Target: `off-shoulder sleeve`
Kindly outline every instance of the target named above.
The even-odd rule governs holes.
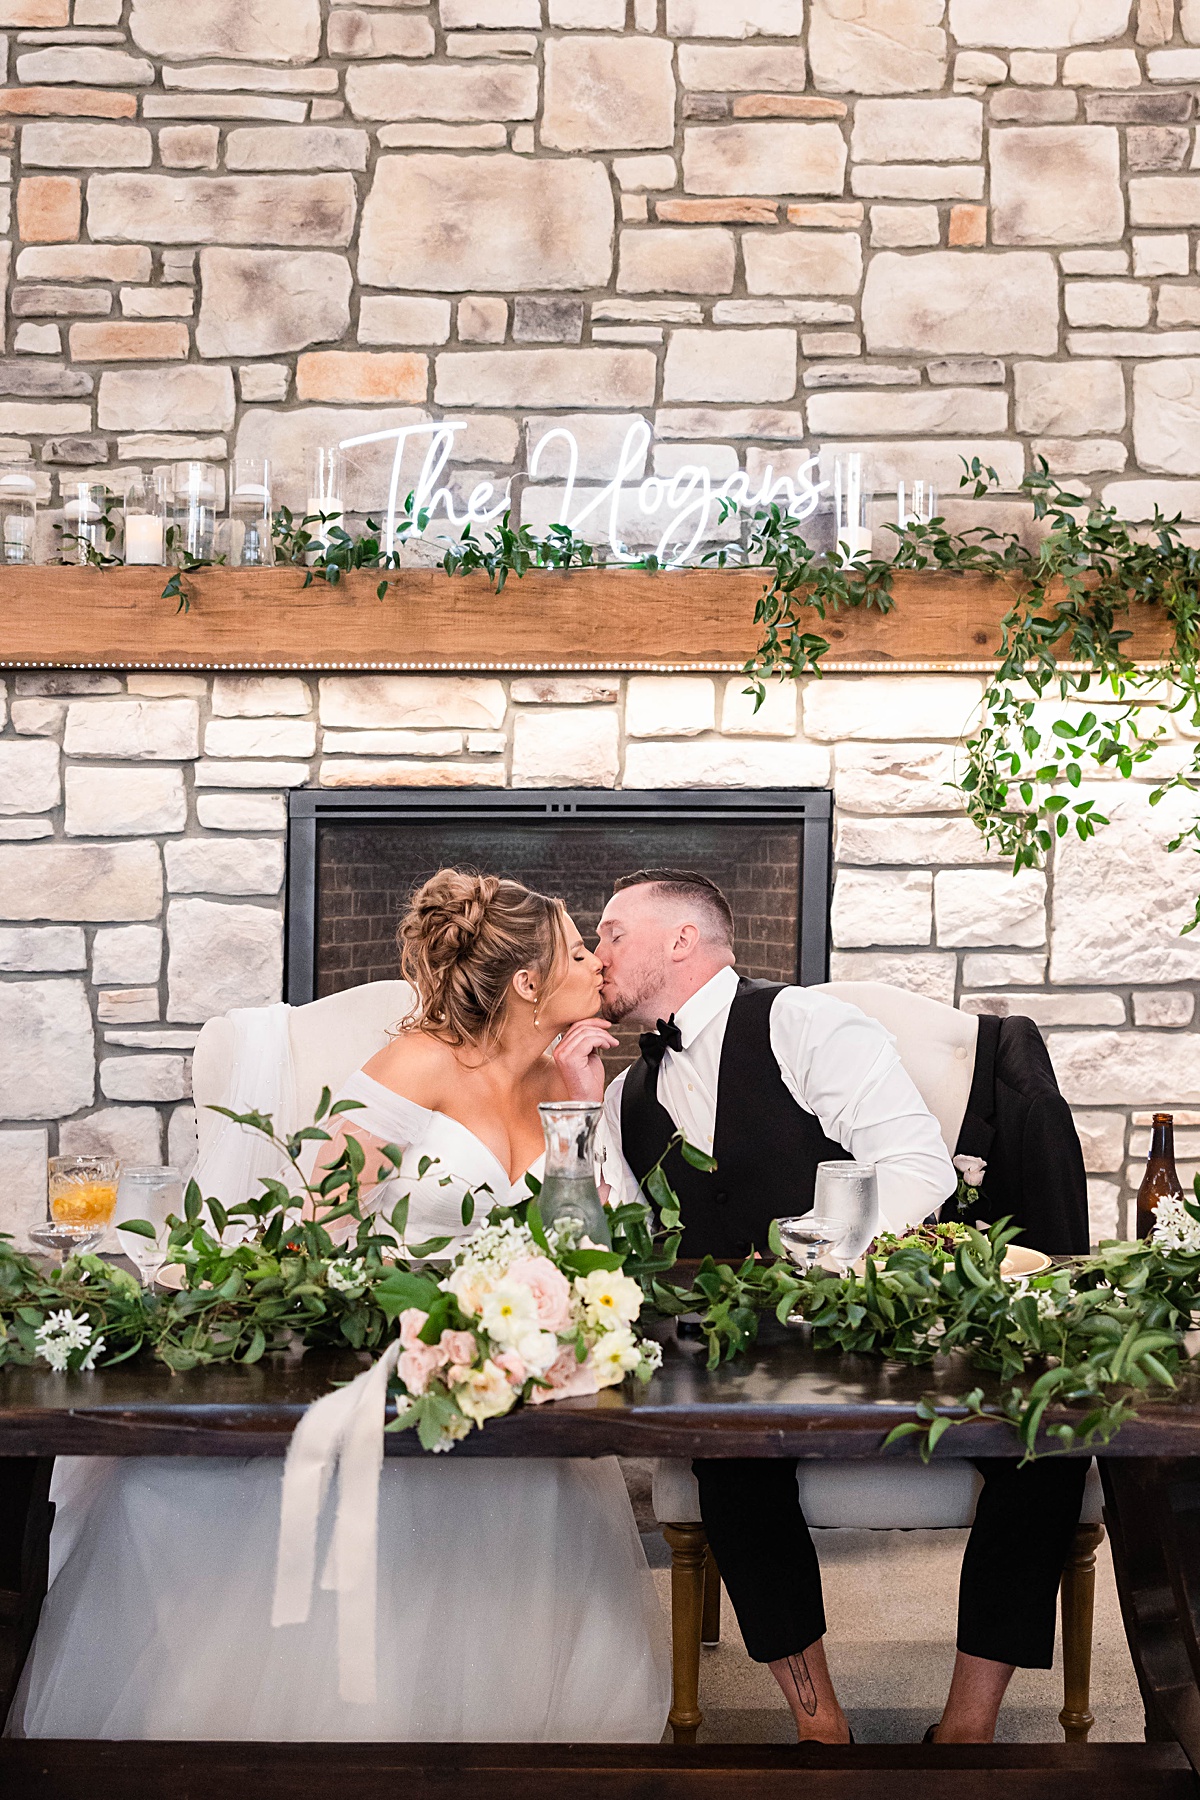
[[[345,1124],[359,1132],[369,1134],[384,1144],[393,1144],[402,1149],[420,1144],[426,1135],[433,1115],[429,1110],[402,1096],[358,1070],[347,1080],[337,1094],[334,1100],[351,1100],[360,1103],[340,1116]]]

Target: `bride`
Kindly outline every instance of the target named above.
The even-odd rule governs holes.
[[[305,1625],[270,1626],[282,1463],[277,1459],[116,1459],[78,1466],[89,1504],[63,1508],[55,1532],[76,1530],[51,1586],[7,1730],[30,1737],[274,1740],[659,1741],[666,1719],[671,1686],[661,1616],[617,1461],[458,1457],[386,1458],[380,1492],[377,1699],[363,1705],[338,1698],[334,1593],[318,1590]],[[371,1157],[384,1142],[404,1148],[401,1175],[363,1194],[384,1211],[409,1192],[409,1237],[463,1239],[462,1196],[467,1189],[502,1202],[527,1193],[523,1176],[540,1165],[539,1101],[568,1097],[550,1048],[566,1029],[597,1014],[600,970],[560,903],[499,878],[443,869],[418,891],[400,930],[401,962],[417,1001],[394,1040],[346,1083],[339,1096],[363,1103],[343,1119]],[[580,1026],[589,1043],[607,1041],[601,1026]]]

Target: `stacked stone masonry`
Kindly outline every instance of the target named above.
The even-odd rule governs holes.
[[[582,418],[584,481],[611,452],[612,414],[638,408],[723,475],[765,443],[863,444],[883,485],[900,469],[955,480],[960,452],[981,451],[1012,489],[1035,454],[1141,517],[1157,503],[1200,524],[1200,178],[1194,141],[1200,10],[1185,0],[681,0],[259,0],[0,0],[0,197],[9,339],[0,366],[0,455],[35,454],[51,510],[62,479],[102,467],[117,486],[157,458],[268,453],[279,499],[302,505],[305,445],[453,409],[464,417],[450,489],[460,503],[481,478],[513,484],[514,505],[539,526],[553,515],[551,496],[523,483],[530,408]],[[356,504],[382,504],[382,462],[368,458]],[[988,519],[1027,524],[1028,508],[998,500]],[[654,473],[678,466],[679,449],[658,443]]]
[[[304,786],[592,788],[832,787],[836,818],[832,977],[887,981],[969,1010],[1028,1014],[1043,1030],[1086,1147],[1095,1235],[1111,1234],[1126,1222],[1153,1106],[1174,1106],[1184,1176],[1200,1167],[1200,1029],[1195,1015],[1200,939],[1178,935],[1195,899],[1195,859],[1165,852],[1171,824],[1147,806],[1153,778],[1190,749],[1173,718],[1155,706],[1164,739],[1138,781],[1096,783],[1110,825],[1090,844],[1061,844],[1047,873],[1020,874],[987,855],[952,786],[959,739],[976,717],[983,682],[966,675],[840,675],[772,688],[756,713],[739,675],[220,675],[28,671],[8,676],[0,711],[0,1224],[20,1236],[44,1211],[46,1151],[108,1148],[133,1161],[191,1158],[190,1054],[202,1022],[232,1006],[271,1002],[281,994],[286,790]]]
[[[864,448],[877,485],[923,473],[951,492],[964,453],[1000,471],[1001,499],[945,505],[952,519],[1028,529],[1015,489],[1035,455],[1139,519],[1158,505],[1200,529],[1199,6],[1192,0],[373,0],[357,5],[298,0],[0,0],[0,225],[7,339],[0,365],[0,456],[38,460],[48,546],[63,481],[98,471],[117,486],[164,458],[269,455],[279,500],[302,506],[307,445],[446,414],[463,417],[449,485],[459,505],[478,482],[510,483],[520,516],[549,523],[564,469],[548,453],[538,483],[523,480],[530,445],[555,422],[577,431],[582,484],[608,470],[632,409],[656,426],[650,473],[670,475],[683,459],[758,477],[819,445]],[[1176,723],[1130,789],[1100,784],[1113,825],[1094,845],[1064,845],[1044,880],[988,862],[945,781],[980,684],[964,677],[829,679],[750,716],[737,682],[705,677],[553,680],[30,675],[8,677],[0,766],[0,1211],[19,1233],[40,1212],[45,1150],[112,1142],[128,1157],[187,1154],[189,1050],[204,1016],[279,992],[284,791],[294,785],[827,785],[838,797],[835,975],[878,975],[969,1006],[1029,1011],[1044,1028],[1086,1140],[1097,1232],[1122,1224],[1150,1105],[1176,1106],[1185,1168],[1200,1160],[1200,1038],[1193,1016],[1200,938],[1178,936],[1194,886],[1191,859],[1164,855],[1170,821],[1145,809],[1149,781],[1188,750]],[[387,452],[361,458],[348,499],[357,511],[383,503]]]

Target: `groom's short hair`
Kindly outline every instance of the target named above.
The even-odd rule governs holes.
[[[695,872],[661,868],[647,868],[619,878],[614,883],[614,893],[642,885],[652,886],[660,895],[677,900],[694,909],[705,940],[732,947],[734,938],[734,917],[728,901],[718,886],[706,877]]]

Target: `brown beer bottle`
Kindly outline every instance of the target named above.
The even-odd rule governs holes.
[[[1136,1215],[1136,1236],[1139,1240],[1148,1238],[1154,1227],[1156,1210],[1161,1201],[1170,1197],[1182,1198],[1182,1190],[1176,1170],[1174,1156],[1173,1115],[1166,1113],[1154,1113],[1151,1144],[1144,1176],[1137,1196]]]

